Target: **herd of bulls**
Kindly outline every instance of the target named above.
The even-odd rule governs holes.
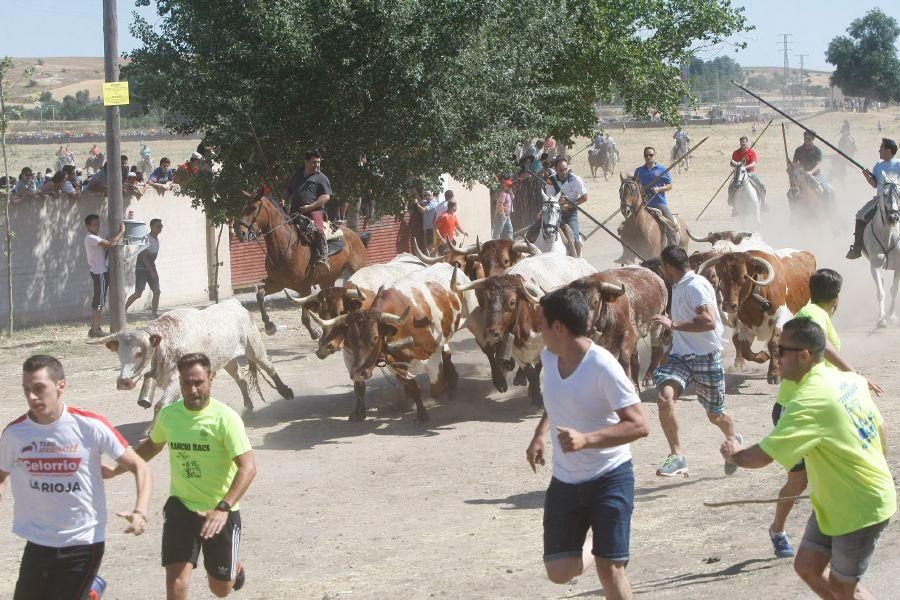
[[[455,396],[459,377],[451,359],[450,341],[462,329],[468,329],[487,358],[495,387],[502,392],[508,390],[507,373],[516,369],[515,383],[528,385],[530,399],[535,406],[542,403],[540,384],[542,338],[538,326],[537,305],[542,295],[565,285],[579,289],[587,298],[590,311],[590,330],[595,341],[611,352],[639,386],[638,340],[649,337],[652,353],[643,380],[645,386],[670,347],[671,335],[651,320],[654,315],[667,312],[671,302],[671,287],[662,279],[659,259],[598,272],[588,261],[555,253],[542,253],[527,241],[493,240],[464,247],[450,245],[444,256],[426,256],[415,246],[415,254],[401,254],[389,263],[365,266],[348,277],[341,286],[325,288],[301,298],[288,297],[313,319],[309,331],[318,344],[317,355],[321,360],[340,350],[354,387],[357,403],[349,419],[364,420],[366,384],[377,366],[387,368],[403,385],[407,396],[416,403],[418,420],[429,419],[415,375],[427,372],[433,398],[445,392],[451,401]],[[748,233],[723,232],[692,240],[713,244],[710,249],[690,255],[692,268],[710,280],[717,292],[722,321],[733,329],[737,369],[746,361],[769,362],[768,382],[779,382],[775,350],[782,324],[809,301],[808,277],[816,270],[816,259],[808,252],[789,249],[775,250]],[[268,358],[260,334],[246,310],[235,299],[203,310],[187,309],[171,311],[139,330],[126,330],[99,341],[118,354],[120,361],[119,389],[133,389],[141,376],[145,379],[140,401],[147,406],[156,384],[165,389],[160,404],[173,400],[175,362],[184,352],[203,351],[209,355],[215,369],[224,368],[239,384],[247,407],[252,407],[248,387],[237,369],[237,358],[247,358],[251,375],[265,374],[284,398],[292,397],[292,391],[282,382]],[[751,345],[757,338],[767,343],[767,351],[754,352]]]

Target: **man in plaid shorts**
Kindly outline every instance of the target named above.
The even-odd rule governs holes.
[[[660,257],[664,277],[672,286],[671,316],[655,315],[653,321],[673,331],[673,346],[667,362],[654,372],[654,381],[658,389],[657,400],[661,425],[669,445],[670,453],[656,475],[669,477],[688,472],[687,461],[681,452],[675,408],[676,400],[692,381],[695,385],[699,402],[706,411],[708,419],[722,431],[727,440],[735,439],[742,444],[742,437],[735,434],[733,421],[725,412],[725,387],[722,348],[724,327],[719,316],[714,289],[708,280],[691,270],[686,250],[672,244],[663,250]],[[736,471],[736,465],[725,462],[725,473],[730,475]]]

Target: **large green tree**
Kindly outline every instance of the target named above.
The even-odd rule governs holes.
[[[900,35],[900,27],[896,19],[875,8],[862,17],[853,21],[847,29],[848,36],[838,36],[831,41],[826,52],[826,61],[835,66],[831,79],[831,85],[839,86],[845,95],[865,97],[866,110],[870,101],[875,100],[886,102],[900,101],[900,61],[895,43]]]
[[[324,154],[323,170],[332,178],[337,196],[351,198],[372,186],[383,209],[396,211],[403,189],[413,183],[432,183],[444,171],[459,179],[488,182],[510,166],[510,154],[521,139],[552,133],[564,141],[589,132],[595,123],[594,102],[620,96],[632,112],[645,114],[652,106],[673,121],[686,90],[677,66],[703,47],[724,43],[735,32],[748,29],[743,14],[726,0],[255,0],[158,0],[156,26],[136,17],[132,30],[142,43],[124,72],[134,90],[147,104],[171,110],[170,126],[181,132],[201,131],[222,165],[213,176],[188,185],[188,193],[218,221],[234,216],[241,197],[237,188],[254,186],[260,176],[284,179],[298,166],[304,149],[316,147]],[[368,167],[360,168],[360,156],[368,157]],[[372,166],[384,176],[372,177]]]

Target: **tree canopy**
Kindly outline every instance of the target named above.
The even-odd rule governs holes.
[[[323,153],[323,169],[331,178],[337,196],[349,199],[372,187],[382,209],[397,211],[403,189],[415,184],[433,184],[444,171],[458,179],[489,182],[509,167],[511,154],[520,140],[551,134],[564,141],[589,133],[596,124],[594,104],[618,94],[631,112],[645,114],[652,106],[673,123],[686,89],[678,67],[700,48],[724,43],[733,33],[748,29],[742,10],[723,0],[461,0],[158,0],[156,27],[136,16],[131,31],[142,43],[123,72],[136,96],[172,112],[171,127],[180,132],[201,132],[222,166],[209,180],[186,186],[189,194],[218,222],[233,217],[242,199],[237,189],[256,186],[259,177],[286,179],[299,166],[304,149],[317,148]]]
[[[900,26],[895,19],[877,8],[869,11],[862,17],[853,21],[847,29],[848,36],[838,36],[831,41],[826,52],[826,61],[835,66],[831,79],[832,85],[839,86],[845,95],[866,97],[866,106],[871,99],[887,102],[900,101],[900,62],[895,44],[900,32]]]

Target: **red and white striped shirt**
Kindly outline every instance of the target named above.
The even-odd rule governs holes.
[[[125,438],[102,416],[64,405],[62,415],[54,423],[45,425],[37,423],[26,414],[9,424],[0,436],[0,470],[10,473],[15,502],[13,528],[15,534],[35,544],[56,548],[97,543],[104,540],[107,515],[104,485],[101,469],[101,453],[117,460],[129,446]]]

